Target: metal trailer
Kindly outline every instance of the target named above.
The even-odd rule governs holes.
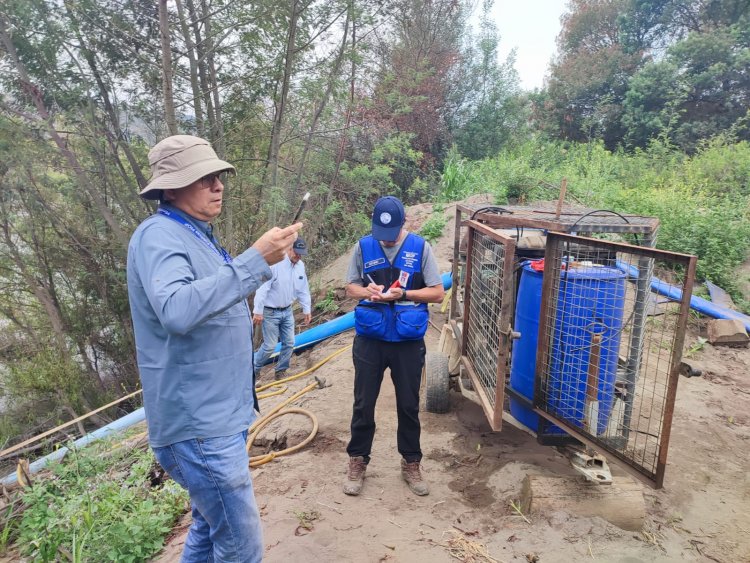
[[[533,207],[517,206],[457,205],[453,260],[453,283],[449,316],[440,338],[440,353],[429,353],[425,365],[425,409],[443,413],[449,408],[449,388],[480,404],[493,431],[500,431],[504,421],[532,433],[542,444],[566,446],[574,466],[594,481],[612,482],[602,453],[654,488],[662,487],[696,261],[696,257],[654,249],[659,219],[576,207],[541,204]],[[524,260],[544,257],[537,335],[532,321],[529,338],[537,337],[533,393],[519,393],[509,381],[514,352],[523,336],[517,329],[514,309]],[[650,291],[650,279],[655,271],[682,289],[681,300],[659,300]],[[510,404],[538,420],[536,433],[510,413]]]

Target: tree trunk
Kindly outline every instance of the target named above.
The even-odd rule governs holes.
[[[169,26],[167,6],[167,0],[159,0],[159,22],[162,56],[162,72],[164,93],[165,115],[169,135],[176,135],[178,132],[175,111],[172,84],[172,65]]]
[[[72,22],[72,26],[80,45],[81,51],[96,81],[107,114],[115,134],[115,139],[112,145],[116,156],[118,149],[122,149],[127,159],[139,187],[142,188],[146,186],[147,181],[140,168],[132,152],[128,143],[124,142],[124,135],[122,131],[117,113],[111,102],[109,90],[105,84],[97,64],[95,55],[89,48],[85,40],[81,34],[78,22],[68,3],[64,3],[68,16]]]
[[[297,23],[299,15],[297,0],[290,0],[290,21],[285,56],[285,63],[281,86],[281,92],[276,100],[271,142],[269,147],[268,170],[268,186],[273,187],[277,185],[278,179],[278,167],[280,140],[291,76],[293,69]],[[272,217],[270,223],[275,223],[276,218]]]
[[[190,80],[193,96],[193,107],[195,114],[197,135],[201,137],[205,137],[205,127],[202,104],[202,97],[198,75],[198,65],[195,44],[192,39],[185,15],[185,11],[182,4],[182,0],[175,0],[182,33],[186,46],[188,59],[190,68]]]
[[[335,162],[335,167],[333,176],[331,180],[330,187],[333,191],[335,187],[343,158],[343,155],[346,144],[346,139],[350,125],[354,103],[356,72],[356,61],[354,51],[356,47],[356,20],[352,21],[352,52],[350,78],[350,97],[345,119],[345,123],[342,132],[337,155]]]
[[[50,323],[56,345],[61,354],[68,355],[65,326],[62,314],[52,294],[39,278],[30,271],[15,243],[11,234],[10,225],[7,220],[8,214],[3,212],[6,218],[1,227],[5,245],[19,274],[44,310]]]
[[[292,196],[292,200],[296,202],[297,196],[296,192],[299,188],[307,156],[317,127],[317,123],[325,108],[333,90],[334,85],[339,74],[344,57],[347,41],[349,24],[351,16],[351,5],[350,5],[345,22],[342,41],[331,71],[325,92],[314,114],[306,139],[299,165],[295,185],[295,192]]]
[[[213,142],[212,134],[216,127],[216,117],[209,84],[207,67],[205,57],[205,48],[200,29],[200,23],[202,19],[202,14],[197,14],[193,0],[186,0],[189,16],[189,20],[192,27],[195,38],[195,46],[198,57],[198,73],[202,94],[202,99],[205,100],[208,122],[209,140]]]
[[[224,159],[226,155],[226,148],[224,136],[218,80],[215,64],[215,59],[213,38],[211,28],[211,20],[206,0],[201,1],[204,17],[205,35],[204,42],[205,56],[208,69],[208,82],[214,106],[215,119],[212,130],[212,144],[220,159]]]
[[[206,0],[201,1],[204,14],[205,35],[204,44],[208,69],[208,80],[213,100],[215,119],[212,130],[212,144],[219,158],[226,159],[226,141],[224,135],[223,121],[218,79],[215,62],[215,49],[209,12]],[[223,238],[226,246],[231,246],[234,240],[233,223],[233,212],[231,201],[227,200],[223,216]],[[229,176],[226,181],[228,185],[230,181]]]

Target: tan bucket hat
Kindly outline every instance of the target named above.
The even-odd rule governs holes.
[[[198,137],[187,135],[176,135],[165,138],[155,145],[149,152],[148,157],[152,175],[150,183],[139,193],[144,199],[161,199],[161,190],[184,188],[201,178],[207,175],[224,171],[236,172],[235,168],[229,163],[219,159],[207,140]]]

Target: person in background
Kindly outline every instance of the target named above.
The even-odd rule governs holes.
[[[376,202],[372,217],[372,233],[361,239],[354,247],[346,278],[347,296],[361,300],[355,309],[355,336],[353,345],[354,381],[354,399],[350,441],[347,447],[349,463],[343,490],[347,495],[358,495],[362,489],[376,427],[374,413],[385,369],[389,367],[396,394],[398,423],[397,444],[401,457],[401,474],[411,491],[418,495],[428,495],[429,489],[422,477],[420,467],[422,453],[420,448],[419,391],[425,354],[424,336],[430,319],[427,304],[441,302],[444,296],[442,280],[429,243],[404,228],[405,211],[400,199],[386,195]]]
[[[279,340],[281,344],[278,360],[274,369],[275,380],[283,378],[289,367],[294,347],[295,333],[295,321],[293,313],[293,304],[295,300],[299,301],[304,315],[303,325],[309,325],[311,321],[311,297],[304,263],[300,258],[308,253],[307,245],[300,236],[295,242],[288,254],[283,260],[271,267],[272,275],[271,279],[258,289],[255,295],[253,310],[253,324],[262,326],[263,342],[254,356],[254,369],[257,374],[271,356]]]
[[[160,202],[157,211],[138,226],[129,243],[127,262],[127,281],[150,444],[159,463],[177,483],[189,491],[193,519],[180,561],[260,562],[264,552],[260,517],[254,495],[245,443],[248,428],[256,418],[257,403],[252,366],[252,323],[247,297],[271,277],[271,266],[287,256],[302,224],[268,230],[249,248],[234,258],[221,246],[214,233],[212,222],[221,214],[224,190],[223,175],[236,169],[217,157],[207,140],[187,135],[175,135],[158,142],[148,154],[152,177],[140,196]]]

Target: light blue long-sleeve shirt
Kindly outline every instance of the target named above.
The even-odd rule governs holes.
[[[259,288],[256,292],[253,305],[253,313],[263,315],[263,307],[283,308],[291,305],[295,300],[299,301],[304,314],[311,314],[311,297],[304,262],[300,259],[294,264],[287,255],[283,260],[271,266],[272,278]]]
[[[155,214],[144,221],[133,234],[128,249],[127,280],[150,443],[154,448],[189,439],[232,435],[248,428],[255,418],[252,348],[252,321],[246,298],[271,277],[271,270],[261,255],[251,247],[229,263],[185,226],[163,215]],[[174,207],[162,204],[164,208],[185,218],[201,233],[206,233],[210,225],[191,217]]]

